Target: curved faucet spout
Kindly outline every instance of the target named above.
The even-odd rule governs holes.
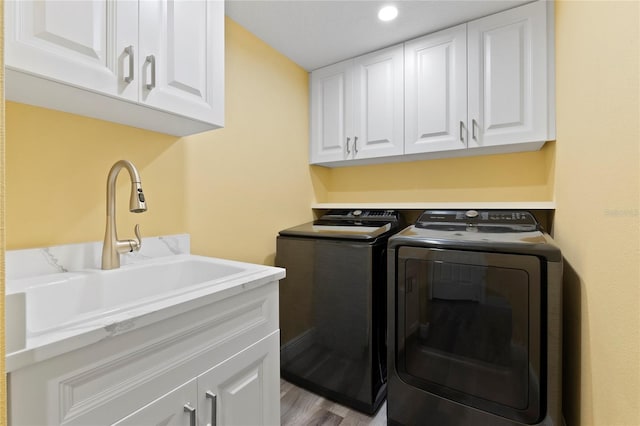
[[[145,197],[142,189],[140,176],[135,166],[129,160],[120,160],[113,165],[109,172],[107,180],[106,221],[105,239],[104,240],[102,256],[102,269],[115,269],[120,267],[120,253],[140,250],[142,243],[139,232],[139,226],[136,224],[136,238],[127,240],[118,240],[115,219],[115,185],[119,172],[124,168],[128,171],[131,182],[130,211],[136,213],[140,213],[147,210]]]

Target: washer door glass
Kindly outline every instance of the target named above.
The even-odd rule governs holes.
[[[404,380],[424,389],[462,403],[519,421],[534,422],[540,418],[540,382],[542,378],[540,358],[541,345],[540,328],[541,292],[539,259],[533,256],[406,247],[399,249],[399,276],[397,292],[398,310],[398,371]]]

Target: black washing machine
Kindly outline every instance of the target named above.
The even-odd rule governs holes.
[[[415,224],[390,238],[388,252],[388,381],[387,411],[389,424],[455,426],[562,425],[561,402],[561,357],[562,255],[548,234],[544,233],[533,216],[527,211],[448,211],[425,211]]]
[[[277,239],[276,265],[287,269],[287,276],[280,285],[281,376],[285,379],[318,394],[365,413],[374,413],[386,396],[386,250],[389,236],[400,229],[400,217],[395,210],[332,210],[316,221],[281,231]]]

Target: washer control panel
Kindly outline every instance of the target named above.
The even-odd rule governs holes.
[[[360,219],[377,220],[375,219],[397,220],[398,216],[398,212],[395,210],[368,210],[357,209],[353,210],[330,210],[320,219],[332,219],[337,220]]]

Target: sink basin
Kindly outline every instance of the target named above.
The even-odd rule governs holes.
[[[57,330],[84,326],[93,319],[109,317],[138,307],[206,288],[221,286],[228,282],[260,270],[262,266],[192,255],[177,255],[124,266],[113,270],[87,270],[42,276],[22,280],[8,281],[7,285],[8,293],[24,293],[24,314],[26,334],[27,339]]]

